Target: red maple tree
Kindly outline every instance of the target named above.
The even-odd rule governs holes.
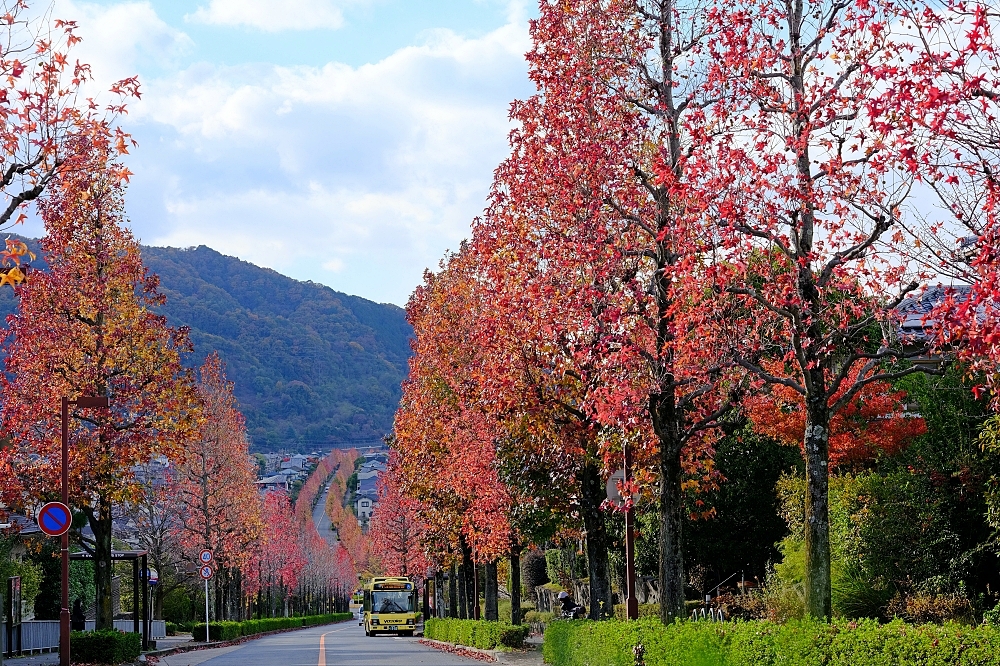
[[[89,65],[70,59],[70,51],[79,41],[76,21],[52,20],[45,11],[40,14],[25,0],[4,3],[0,35],[0,116],[5,120],[0,127],[0,190],[3,200],[0,206],[0,228],[20,223],[27,219],[24,206],[39,199],[64,172],[87,167],[93,145],[99,150],[110,149],[118,154],[126,154],[132,139],[112,122],[125,111],[124,100],[138,97],[139,83],[134,77],[117,82],[111,89],[114,101],[102,109],[94,99],[81,99],[82,86],[91,78]],[[26,252],[10,253],[10,243],[7,251],[0,256],[0,285],[21,283],[25,275],[21,261]]]
[[[245,592],[250,595],[257,595],[258,609],[268,608],[267,616],[272,617],[288,612],[289,593],[297,587],[300,577],[308,562],[302,543],[301,524],[294,514],[290,501],[286,493],[278,491],[269,491],[264,495],[262,512],[267,518],[267,529],[251,552],[251,560],[246,568]]]
[[[156,276],[148,274],[141,261],[138,243],[123,224],[124,168],[112,161],[107,146],[92,145],[86,159],[78,159],[73,170],[64,171],[40,207],[47,234],[40,243],[50,270],[33,272],[30,279],[18,287],[19,312],[8,317],[9,335],[5,343],[6,371],[0,380],[5,397],[1,417],[12,444],[0,452],[10,474],[0,478],[0,493],[5,504],[26,509],[58,496],[60,472],[60,398],[82,396],[108,396],[111,409],[73,409],[70,417],[70,503],[86,515],[94,536],[79,541],[102,565],[94,567],[98,601],[98,627],[112,626],[111,565],[112,507],[133,498],[140,492],[132,469],[155,455],[175,453],[191,438],[197,407],[190,375],[181,365],[181,355],[190,349],[184,331],[172,329],[154,309],[163,303]]]
[[[531,24],[534,47],[528,55],[529,73],[539,92],[511,109],[519,127],[511,134],[512,156],[498,168],[488,213],[474,228],[474,245],[490,271],[482,283],[496,320],[488,337],[509,339],[502,368],[530,377],[499,386],[518,402],[539,405],[528,412],[547,412],[546,421],[577,423],[575,433],[563,428],[564,448],[607,472],[622,466],[622,444],[627,441],[639,466],[642,486],[659,485],[661,617],[666,623],[684,615],[682,532],[685,518],[684,489],[710,489],[720,480],[712,465],[714,426],[728,406],[718,387],[724,376],[723,346],[715,344],[714,303],[703,288],[706,273],[700,257],[706,246],[698,215],[698,190],[688,187],[683,165],[691,148],[681,127],[686,114],[701,112],[699,51],[703,46],[703,5],[679,7],[671,0],[646,3],[583,1],[540,5],[540,17]],[[599,538],[598,520],[591,520],[586,533]],[[661,157],[668,167],[656,172]]]
[[[374,556],[378,559],[381,571],[387,575],[421,578],[426,576],[432,565],[425,552],[424,539],[427,527],[420,519],[418,502],[402,494],[398,483],[394,478],[394,464],[389,469],[380,479],[378,485],[378,502],[370,523],[369,534]]]
[[[264,527],[261,502],[255,484],[255,467],[250,458],[244,417],[239,410],[233,392],[233,383],[227,380],[223,364],[216,352],[207,357],[200,369],[197,392],[202,408],[196,435],[176,458],[175,497],[179,507],[180,520],[177,537],[187,561],[197,563],[200,550],[211,550],[218,567],[213,582],[216,588],[216,616],[222,619],[239,618],[242,611],[242,576],[251,565],[252,547],[261,537]]]
[[[891,32],[898,8],[891,1],[830,3],[806,1],[789,4],[764,0],[713,14],[710,95],[716,99],[703,117],[693,118],[688,129],[703,148],[693,155],[688,173],[696,173],[705,199],[714,198],[705,215],[717,225],[713,287],[732,303],[727,336],[737,363],[754,378],[753,391],[779,388],[797,393],[804,411],[803,446],[806,464],[806,612],[815,617],[831,616],[828,484],[833,419],[874,387],[926,368],[908,362],[927,353],[927,345],[910,345],[898,335],[898,307],[928,275],[906,261],[912,250],[903,229],[902,208],[910,192],[913,165],[906,150],[897,149],[901,128],[892,121],[911,103],[903,96],[886,106],[881,95],[883,78],[901,51]]]

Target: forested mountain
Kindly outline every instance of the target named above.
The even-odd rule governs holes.
[[[202,246],[188,249],[142,247],[142,257],[148,268],[161,277],[161,290],[168,298],[163,310],[172,326],[189,326],[195,349],[189,364],[198,366],[210,351],[218,351],[225,364],[247,422],[254,451],[309,450],[324,447],[376,443],[390,430],[406,370],[411,330],[401,308],[343,294],[322,285],[298,281]],[[0,315],[5,316],[16,307],[11,288],[0,290]]]

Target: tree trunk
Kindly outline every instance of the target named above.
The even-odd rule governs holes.
[[[684,505],[681,487],[681,444],[677,429],[673,392],[652,396],[650,402],[650,412],[660,448],[660,498],[659,516],[660,522],[659,545],[660,554],[659,569],[659,600],[661,621],[665,626],[685,617],[685,605],[683,547],[682,541],[684,518]]]
[[[464,559],[458,568],[458,617],[461,619],[469,619],[468,610],[470,607],[467,591],[468,590],[467,579],[469,575],[466,563]]]
[[[521,622],[520,612],[521,602],[520,553],[520,547],[516,545],[511,547],[510,556],[511,584],[510,588],[511,604],[511,623],[518,626]]]
[[[829,458],[829,412],[825,399],[807,399],[807,420],[804,441],[806,465],[805,530],[806,564],[805,605],[807,614],[816,618],[828,618],[832,615],[831,592],[831,553],[830,549],[828,496],[829,478],[828,462]]]
[[[435,574],[434,579],[435,584],[434,587],[435,591],[434,604],[434,616],[438,618],[444,618],[444,594],[443,590],[444,586],[444,573],[439,567]]]
[[[452,562],[449,574],[449,592],[448,617],[453,618],[458,618],[460,603],[458,596],[458,574],[456,564]]]
[[[461,541],[461,545],[463,557],[463,566],[465,573],[463,579],[465,587],[466,611],[466,619],[475,619],[476,613],[475,609],[478,605],[477,588],[475,577],[477,574],[476,568],[471,556],[471,550],[465,542],[463,537]]]
[[[497,563],[495,559],[485,564],[484,568],[485,608],[485,619],[488,621],[499,621],[498,606],[498,596]]]
[[[97,510],[86,510],[89,523],[94,535],[94,577],[96,600],[96,630],[110,630],[114,629],[113,604],[113,591],[112,584],[114,573],[112,557],[112,516],[111,503],[103,497],[99,497]]]
[[[590,602],[589,617],[594,620],[604,619],[613,616],[613,610],[608,563],[608,539],[605,518],[600,506],[606,496],[605,487],[601,480],[598,467],[595,462],[586,462],[581,475],[581,510],[586,532],[586,540],[589,574]]]

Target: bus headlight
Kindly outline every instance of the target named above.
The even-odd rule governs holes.
[[[372,617],[372,619],[371,620],[373,625],[375,624],[379,624],[379,618],[377,617]]]

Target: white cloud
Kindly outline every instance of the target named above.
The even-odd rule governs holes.
[[[150,2],[127,2],[105,6],[72,0],[58,0],[54,15],[78,21],[79,25],[77,33],[84,40],[72,51],[73,58],[90,64],[96,87],[103,90],[111,83],[136,74],[142,69],[158,69],[170,67],[193,46],[191,39],[184,33],[171,27],[159,17]]]
[[[336,29],[343,25],[343,16],[339,8],[330,0],[283,0],[279,3],[269,0],[211,0],[207,7],[200,7],[192,14],[185,17],[189,21],[218,25],[250,27],[268,32],[275,32],[285,30]]]
[[[355,67],[333,62],[321,67],[280,67],[266,64],[229,67],[200,64],[172,76],[148,82],[146,96],[134,106],[129,126],[141,143],[128,164],[136,173],[129,197],[129,211],[144,242],[180,246],[203,244],[303,279],[313,279],[351,293],[403,304],[425,268],[435,266],[446,249],[456,249],[474,217],[482,211],[495,167],[507,155],[508,109],[511,98],[530,93],[523,54],[529,46],[525,23],[518,21],[477,38],[465,38],[444,30],[433,33],[425,44],[403,48],[379,62]]]

